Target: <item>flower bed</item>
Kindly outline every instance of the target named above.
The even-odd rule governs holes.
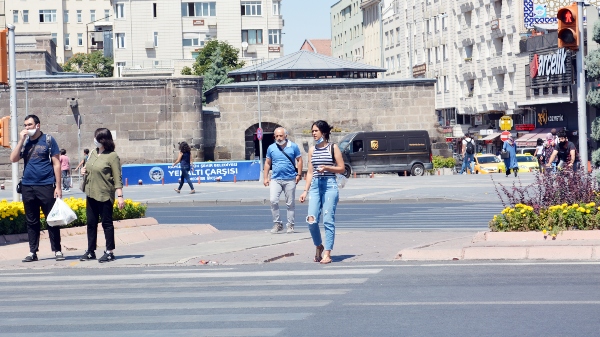
[[[555,238],[560,231],[571,230],[585,230],[600,229],[600,207],[595,207],[600,201],[597,181],[590,173],[581,171],[575,172],[566,170],[555,172],[548,170],[544,173],[536,173],[536,178],[534,183],[524,186],[520,183],[513,182],[512,186],[505,186],[501,184],[495,184],[497,193],[505,209],[499,214],[495,215],[489,223],[490,230],[497,232],[522,231],[540,231]]]
[[[0,201],[0,235],[27,233],[27,229],[23,204],[22,202],[9,202],[5,199]],[[130,199],[125,199],[125,208],[119,209],[115,200],[113,211],[113,220],[119,220],[139,218],[144,217],[147,207],[139,202],[135,202]],[[73,227],[86,225],[87,218],[86,215],[86,203],[84,199],[71,197],[62,200],[70,206],[77,216],[76,220],[67,226],[62,227]],[[44,215],[41,211],[40,213],[42,225],[42,229],[46,229],[46,223]]]

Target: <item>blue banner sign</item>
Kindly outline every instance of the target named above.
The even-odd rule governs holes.
[[[199,162],[193,163],[193,170],[189,171],[190,177],[194,183],[197,183],[198,179],[202,182],[214,182],[218,181],[229,182],[236,180],[243,181],[259,180],[260,174],[260,166],[259,161],[235,161],[227,162],[219,161],[217,162]],[[140,164],[122,165],[123,184],[127,178],[128,184],[138,184],[139,179],[145,184],[161,184],[164,177],[164,183],[178,183],[181,173],[179,164],[174,167],[169,163],[162,163],[158,164]]]

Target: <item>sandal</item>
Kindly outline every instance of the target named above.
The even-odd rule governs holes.
[[[322,245],[320,245],[316,247],[316,253],[314,258],[314,262],[321,262],[322,258],[322,254],[324,250],[324,246]]]
[[[326,258],[321,260],[320,263],[321,264],[327,264],[332,263],[332,261],[331,257],[328,257],[328,259]]]

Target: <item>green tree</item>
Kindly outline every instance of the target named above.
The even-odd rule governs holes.
[[[181,75],[192,75],[192,69],[190,67],[186,66],[184,66],[181,71]]]
[[[227,74],[228,70],[225,65],[225,61],[222,55],[220,48],[217,48],[210,58],[210,66],[204,74],[203,85],[203,93],[211,89],[215,86],[221,84],[225,84],[229,83],[233,81],[233,79],[228,77]],[[203,95],[203,102],[207,101],[206,100],[204,94]]]
[[[192,66],[194,75],[203,76],[209,69],[212,62],[212,57],[218,49],[219,51],[220,49],[223,67],[225,67],[227,71],[238,69],[244,66],[244,62],[238,59],[239,50],[228,44],[227,42],[215,40],[211,40],[203,47]]]
[[[74,55],[62,66],[63,70],[67,72],[86,73],[95,73],[99,77],[113,77],[113,59],[104,56],[102,51],[97,51],[88,54],[82,53],[78,53]]]

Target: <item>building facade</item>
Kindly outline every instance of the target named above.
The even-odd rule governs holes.
[[[228,0],[196,2],[182,0],[113,0],[115,14],[114,25],[114,46],[115,76],[162,75],[178,75],[184,66],[191,66],[207,40],[216,39],[227,42],[239,50],[240,59],[250,63],[277,58],[283,55],[281,1],[277,0],[240,1],[236,0]]]
[[[15,33],[50,33],[56,45],[56,58],[58,63],[64,63],[73,55],[77,53],[87,53],[99,50],[105,50],[104,41],[105,32],[110,38],[112,29],[112,8],[109,0],[91,0],[77,1],[55,0],[23,0],[19,1],[5,1],[6,22],[15,25]],[[112,47],[107,47],[108,51],[112,51]]]
[[[360,62],[364,59],[364,28],[362,11],[360,7],[363,0],[341,0],[331,6],[330,14],[331,26],[331,56],[351,61]]]

